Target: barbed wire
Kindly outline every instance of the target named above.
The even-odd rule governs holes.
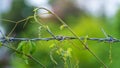
[[[5,43],[7,41],[11,42],[20,41],[45,41],[56,40],[60,41],[67,40],[71,40],[78,39],[78,38],[70,36],[54,36],[56,37],[43,38],[20,38],[10,37],[6,37],[0,38],[0,42]],[[88,40],[94,41],[105,42],[120,42],[120,39],[115,38],[111,37],[107,37],[109,38],[85,38]],[[86,39],[84,38],[86,37],[78,37],[82,40]]]

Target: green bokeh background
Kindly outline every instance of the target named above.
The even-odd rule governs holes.
[[[104,29],[107,34],[119,39],[120,37],[120,30],[119,32],[120,24],[120,11],[118,10],[116,14],[113,18],[107,18],[104,14],[100,16],[96,17],[92,15],[89,13],[85,13],[83,10],[67,11],[67,7],[66,10],[62,13],[64,14],[59,16],[72,28],[72,30],[79,36],[84,37],[88,35],[88,37],[93,38],[91,37],[100,38],[104,38],[105,36],[101,30],[101,26]],[[69,65],[74,65],[78,63],[79,68],[98,68],[103,67],[96,59],[96,58],[91,55],[85,48],[83,48],[82,44],[77,40],[67,41],[57,41],[55,42],[59,45],[62,45],[62,49],[67,50],[67,48],[71,48],[72,49],[71,56],[71,64]],[[60,56],[55,52],[53,52],[53,56],[54,58],[58,63],[58,65],[55,65],[50,58],[50,51],[53,49],[49,46],[54,44],[54,41],[35,41],[37,49],[33,55],[33,57],[35,57],[36,58],[48,68],[62,68],[64,67],[64,63]],[[24,2],[24,0],[13,0],[12,6],[11,10],[6,13],[3,13],[2,16],[3,19],[7,19],[15,21],[21,20],[25,18],[34,14],[33,11],[35,7],[26,5]],[[26,25],[24,29],[23,26],[25,22],[21,22],[14,31],[12,35],[10,36],[14,36],[15,33],[15,37],[25,37],[32,38],[39,37],[38,34],[41,34],[41,37],[51,37],[51,35],[43,29],[41,31],[37,28],[41,27],[33,20],[35,19],[30,19]],[[107,43],[96,41],[87,41],[88,45],[101,60],[107,65],[109,65],[110,60],[109,59],[109,43]],[[49,18],[43,18],[44,22],[42,22],[46,25],[48,25],[52,32],[56,35],[69,36],[73,36],[66,28],[62,30],[60,30],[60,26],[63,25],[53,16]],[[24,59],[15,55],[16,54],[12,54],[9,58],[10,58],[10,61],[9,62],[11,67],[14,68],[43,68],[35,62],[30,59],[29,60],[29,64],[25,64]],[[120,66],[120,53],[119,55],[120,49],[120,43],[111,43],[112,47],[112,63],[110,66],[110,68],[119,68]],[[5,34],[7,35],[13,27],[15,24],[8,22],[3,21],[2,25],[5,27],[7,33]],[[50,3],[53,7],[54,0],[50,0]],[[81,48],[79,49],[73,45],[75,45]],[[17,46],[16,42],[15,45],[16,46]],[[70,6],[72,6],[71,3]],[[69,7],[68,9],[70,9]],[[72,8],[71,10],[73,10]],[[70,13],[67,13],[68,12]]]

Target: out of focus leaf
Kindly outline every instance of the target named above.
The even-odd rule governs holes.
[[[57,65],[58,64],[56,60],[54,59],[53,54],[56,50],[56,48],[53,48],[50,52],[50,58],[52,61],[53,62]]]
[[[18,51],[22,51],[22,48],[25,44],[26,46],[26,41],[21,41],[18,45],[17,49]]]
[[[71,57],[71,53],[72,49],[70,48],[68,48],[67,51],[67,56]]]
[[[52,44],[48,47],[51,48],[52,48],[56,45],[54,44]]]
[[[84,39],[84,42],[86,45],[87,41],[88,35],[86,35]]]
[[[60,30],[64,30],[62,29],[66,28],[66,25],[61,25],[60,28]]]
[[[28,42],[26,41],[21,41],[18,45],[17,49],[15,50],[17,50],[23,53],[23,54],[19,54],[18,56],[22,57],[25,61],[26,64],[28,64],[28,57],[24,55],[25,54],[29,54],[29,49]]]
[[[24,60],[26,64],[29,64],[27,59]]]
[[[2,42],[0,42],[0,48],[2,46]]]
[[[30,50],[30,54],[33,54],[34,53],[36,49],[36,45],[34,41],[33,43],[31,40],[30,45],[31,45]]]

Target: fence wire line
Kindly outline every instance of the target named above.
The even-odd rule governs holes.
[[[20,38],[10,37],[4,38],[6,37],[0,38],[0,42],[5,43],[7,41],[11,42],[20,41],[45,41],[56,40],[60,41],[67,40],[71,40],[78,39],[78,38],[70,36],[57,36],[54,38],[55,37],[43,38]],[[118,39],[111,37],[107,37],[109,38],[87,38],[87,40],[95,41],[102,42],[120,42],[120,39]],[[86,38],[84,37],[78,37],[82,40],[84,40]]]

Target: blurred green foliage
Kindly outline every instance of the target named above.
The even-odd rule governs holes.
[[[80,45],[83,45],[76,40],[71,40],[67,41],[67,40],[65,41],[37,41],[35,42],[37,46],[36,52],[33,55],[33,57],[37,58],[38,60],[47,66],[47,68],[64,68],[62,67],[69,68],[74,68],[75,65],[75,68],[98,68],[102,67],[92,55],[82,46]],[[95,37],[99,38],[101,37],[105,37],[102,31],[101,32],[101,27],[104,28],[104,29],[109,36],[109,34],[112,35],[114,37],[119,38],[120,30],[119,32],[120,24],[120,11],[117,12],[116,16],[113,17],[115,18],[110,19],[106,19],[106,17],[103,16],[99,17],[98,18],[91,15],[88,15],[81,11],[79,16],[79,13],[76,11],[71,11],[71,12],[67,11],[67,8],[65,8],[66,10],[64,11],[69,12],[66,17],[63,13],[63,16],[66,23],[75,31],[78,36],[84,36],[84,37],[88,35],[88,37]],[[17,21],[27,17],[33,15],[33,7],[27,6],[24,2],[24,0],[13,0],[12,6],[11,10],[7,13],[5,13],[2,15],[3,19],[9,19],[15,21]],[[40,33],[40,37],[51,37],[51,35],[42,28],[43,29],[39,30],[40,25],[39,25],[32,19],[30,19],[25,27],[26,28],[23,28],[24,22],[18,25],[14,32],[16,35],[16,37],[27,37],[31,38],[38,37]],[[97,42],[91,41],[87,41],[87,42],[89,46],[104,63],[105,61],[105,64],[109,65],[109,43]],[[41,22],[49,26],[51,30],[55,35],[59,35],[72,36],[72,34],[65,28],[62,30],[60,30],[60,26],[63,24],[61,24],[53,18],[48,19],[50,20],[44,19],[42,19],[46,22]],[[29,58],[29,65],[25,64],[23,59],[20,57],[12,56],[10,61],[13,68],[41,68],[40,66],[31,60]],[[120,58],[119,59],[120,55],[118,54],[120,51],[119,46],[120,44],[118,43],[111,43],[112,47],[112,58],[113,62],[110,66],[110,68],[119,68]],[[56,43],[56,45],[54,45],[63,49],[58,49],[52,52],[53,59],[57,62],[57,65],[52,61],[50,57],[50,53],[53,48],[49,46],[53,45],[53,43]],[[15,24],[7,22],[9,23],[3,22],[4,26],[5,26],[8,34],[13,27],[14,25]],[[68,48],[72,49],[69,54],[71,54],[68,61],[64,52],[70,51],[69,50]],[[67,60],[66,62],[71,62],[65,64],[65,59],[66,60]],[[63,50],[64,55],[61,54],[61,50],[62,52]],[[74,15],[75,12],[77,12],[78,14]],[[56,51],[59,51],[59,54],[56,53]],[[51,1],[50,3],[52,4],[52,0]],[[60,54],[61,55],[63,56],[61,58]],[[68,67],[66,66],[64,65],[68,65]],[[77,18],[76,15],[78,15]],[[104,18],[105,18],[105,20],[103,20]],[[78,49],[79,46],[80,49]],[[72,14],[70,13],[74,13]],[[78,47],[76,47],[77,45]],[[70,65],[72,66],[69,66]]]

